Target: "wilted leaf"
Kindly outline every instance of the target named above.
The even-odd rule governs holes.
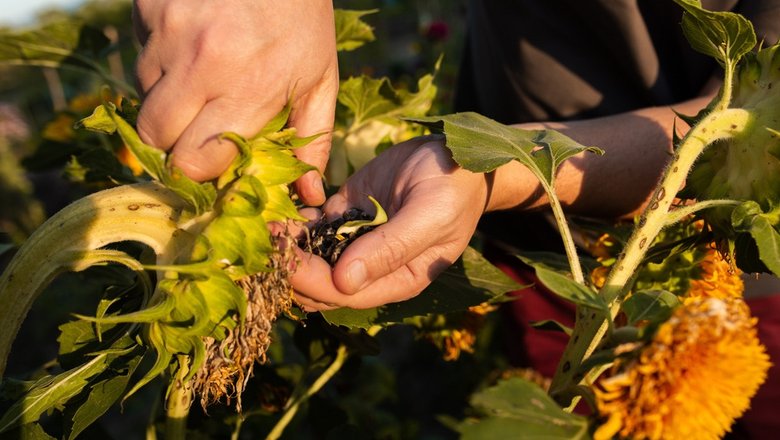
[[[565,412],[537,385],[519,378],[513,378],[500,382],[495,386],[475,394],[470,401],[472,406],[486,416],[475,421],[471,420],[464,421],[460,426],[461,438],[465,440],[493,439],[589,439],[587,418],[581,416]]]
[[[116,112],[116,107],[113,103],[107,102],[96,108],[92,115],[78,122],[77,126],[83,127],[91,130],[111,134],[117,131],[124,142],[149,176],[160,181],[190,204],[197,214],[203,213],[211,208],[216,198],[216,190],[213,184],[207,182],[203,183],[195,182],[169,163],[170,157],[162,150],[146,144],[141,140],[135,129]]]
[[[15,429],[0,434],[0,440],[17,440],[21,439],[28,440],[55,440],[55,437],[49,435],[45,431],[38,423],[30,423],[18,427]]]
[[[68,439],[74,439],[85,429],[93,423],[121,398],[128,385],[130,379],[143,356],[137,355],[129,359],[121,359],[121,371],[113,372],[107,377],[92,383],[84,401],[77,407],[69,405],[66,410],[66,416],[71,422]]]
[[[405,319],[435,313],[448,313],[466,310],[470,307],[489,301],[499,300],[508,292],[524,288],[490,263],[475,250],[469,247],[457,262],[440,275],[430,286],[417,296],[404,302],[388,304],[381,307],[364,310],[356,310],[345,308],[322,312],[327,321],[333,324],[366,329],[377,324],[385,325],[403,322]]]

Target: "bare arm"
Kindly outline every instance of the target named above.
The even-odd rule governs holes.
[[[317,256],[304,255],[293,279],[299,301],[308,310],[321,310],[338,307],[366,308],[406,299],[416,295],[464,251],[481,215],[487,211],[510,209],[543,209],[547,203],[533,175],[518,162],[512,162],[487,175],[469,172],[458,167],[440,139],[417,139],[393,147],[361,169],[324,206],[325,214],[333,216],[352,206],[368,208],[365,194],[372,194],[386,209],[390,217],[389,222],[362,236],[349,246],[333,269]],[[563,165],[556,179],[557,191],[567,211],[607,218],[626,217],[640,209],[647,200],[670,156],[675,115],[669,107],[654,107],[603,118],[563,123],[523,124],[522,128],[548,127],[561,131],[582,144],[598,146],[607,152],[604,156],[585,154],[573,158]],[[674,109],[683,114],[695,114],[710,101],[710,97],[703,97],[675,105]]]
[[[558,195],[568,212],[595,215],[606,218],[631,216],[641,209],[647,200],[672,152],[672,132],[676,116],[673,109],[682,114],[695,114],[710,101],[711,95],[690,100],[671,107],[653,107],[601,118],[568,122],[555,122],[535,124],[519,124],[519,128],[550,128],[561,132],[584,145],[601,147],[606,153],[601,157],[585,152],[564,163],[557,176],[556,185]],[[547,206],[547,199],[538,188],[535,178],[519,163],[513,162],[495,171],[494,185],[488,205],[488,211],[517,208],[529,209]],[[678,134],[688,128],[684,123],[677,120]]]

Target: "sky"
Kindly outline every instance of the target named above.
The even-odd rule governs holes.
[[[53,7],[62,8],[71,8],[80,4],[83,0],[0,0],[0,25],[11,26],[25,26],[33,23],[36,15],[40,10]]]

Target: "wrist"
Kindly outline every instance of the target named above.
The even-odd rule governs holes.
[[[523,165],[516,161],[512,161],[485,175],[488,186],[488,194],[485,212],[514,209],[527,210],[541,207],[547,205],[547,198],[541,185],[533,174]]]

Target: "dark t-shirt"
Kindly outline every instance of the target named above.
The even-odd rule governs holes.
[[[455,104],[456,109],[476,111],[504,123],[577,119],[609,115],[643,107],[673,104],[696,96],[709,78],[718,73],[715,61],[692,50],[681,30],[682,9],[671,0],[474,0],[469,3],[468,36]],[[773,45],[780,35],[780,0],[704,0],[703,7],[713,10],[732,10],[743,14],[754,23],[759,39]]]
[[[581,119],[609,115],[645,107],[674,104],[697,96],[710,78],[721,76],[720,69],[714,60],[693,50],[683,35],[681,26],[682,8],[670,0],[472,0],[468,3],[468,35],[456,93],[455,106],[456,111],[475,111],[503,123]],[[484,215],[479,229],[488,236],[497,235],[505,242],[527,250],[555,250],[560,243],[548,224],[535,214],[503,213]],[[759,40],[773,45],[780,36],[780,0],[704,0],[702,5],[709,10],[730,10],[743,14],[754,23]]]

